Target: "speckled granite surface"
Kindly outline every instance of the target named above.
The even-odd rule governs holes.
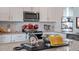
[[[76,40],[72,41],[72,43],[68,46],[61,47],[57,48],[54,48],[42,50],[40,51],[79,51],[79,41],[74,41]],[[0,43],[0,51],[13,51],[13,48],[19,46],[20,46],[21,43],[26,43],[24,42],[17,42],[13,43]],[[23,50],[20,51],[27,51],[23,49]]]

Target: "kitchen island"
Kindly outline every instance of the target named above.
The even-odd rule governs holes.
[[[79,51],[79,41],[73,40],[72,41],[69,46],[67,46],[55,48],[48,49],[42,50],[40,51]],[[13,50],[14,47],[21,46],[19,45],[26,42],[13,42],[15,43],[11,42],[13,43],[0,43],[0,51],[13,51]],[[23,50],[19,50],[22,51],[26,51],[24,48]]]

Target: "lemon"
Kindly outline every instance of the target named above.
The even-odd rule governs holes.
[[[48,36],[51,46],[56,45],[62,45],[63,43],[63,39],[61,35],[49,35],[49,38]]]

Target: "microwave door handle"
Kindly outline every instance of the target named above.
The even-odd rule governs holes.
[[[39,13],[37,13],[37,19],[39,19]]]

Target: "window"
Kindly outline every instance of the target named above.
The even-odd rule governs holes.
[[[73,30],[73,22],[71,18],[72,17],[63,17],[61,22],[61,26],[62,32],[72,32]]]

